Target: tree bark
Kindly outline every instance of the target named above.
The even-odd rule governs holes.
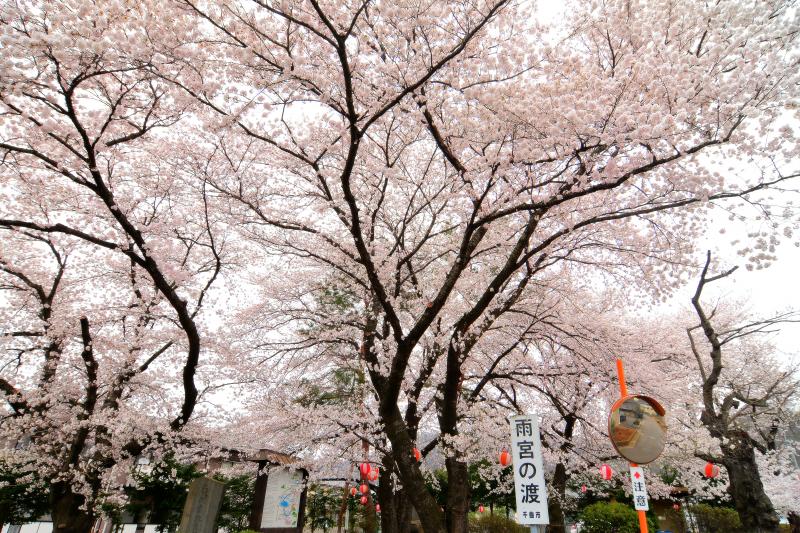
[[[90,533],[95,519],[93,511],[89,509],[80,509],[85,502],[83,495],[75,494],[67,483],[60,482],[52,484],[50,492],[53,526],[53,533]]]
[[[401,414],[396,404],[386,405],[382,402],[381,407],[381,413],[385,426],[386,434],[392,445],[392,458],[397,468],[398,474],[402,482],[404,491],[411,501],[419,516],[423,531],[427,533],[441,533],[445,531],[443,514],[438,504],[426,485],[412,452],[414,445],[409,435]]]
[[[547,533],[565,533],[566,529],[564,508],[562,503],[566,501],[566,485],[569,477],[564,462],[559,462],[556,466],[553,477],[552,485],[553,493],[549,499],[548,508],[550,524],[547,529]],[[573,435],[577,418],[575,414],[570,412],[562,416],[565,423],[562,436],[564,441],[559,448],[562,453],[568,452]],[[558,398],[552,398],[554,405],[559,406]]]
[[[380,473],[379,484],[377,492],[381,508],[380,516],[382,533],[409,533],[411,528],[412,507],[404,491],[395,489],[392,479],[392,473],[395,472],[390,458],[384,458],[383,467]]]
[[[724,458],[723,463],[728,473],[730,481],[728,491],[738,512],[744,530],[753,533],[774,533],[779,531],[779,520],[776,512],[770,500],[764,490],[757,467],[754,448],[747,439],[733,437],[730,443],[722,448]]]
[[[547,526],[546,533],[565,533],[565,516],[562,503],[565,499],[567,476],[565,464],[559,462],[556,466],[553,476],[552,485],[552,493],[548,500],[548,511],[550,524]]]
[[[380,472],[379,485],[377,491],[378,497],[381,507],[381,511],[380,516],[382,533],[399,533],[398,510],[394,493],[391,484],[390,475],[386,475],[386,467],[384,462],[384,469]]]
[[[468,464],[455,457],[448,457],[446,460],[446,466],[448,477],[448,485],[446,515],[448,533],[467,533],[468,529],[468,519],[470,496],[470,482],[468,468]]]
[[[464,461],[460,451],[446,446],[445,451],[446,459],[445,463],[448,476],[448,489],[446,499],[446,523],[448,533],[467,533],[468,527],[468,517],[470,502],[470,482],[467,462]],[[442,397],[437,403],[439,410],[439,427],[443,437],[456,437],[458,433],[458,426],[459,416],[458,411],[462,380],[461,363],[463,355],[455,346],[458,336],[454,336],[447,351],[447,369],[444,382],[439,387]]]

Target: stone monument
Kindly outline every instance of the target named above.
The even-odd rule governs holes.
[[[203,477],[194,480],[191,484],[184,508],[180,525],[177,533],[215,533],[218,516],[221,508],[225,486],[225,484],[211,478]]]

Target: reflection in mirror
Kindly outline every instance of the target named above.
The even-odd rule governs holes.
[[[609,422],[609,435],[615,447],[619,454],[633,463],[644,464],[651,462],[657,458],[664,449],[666,432],[666,424],[663,414],[663,410],[642,397],[629,397],[612,411]]]

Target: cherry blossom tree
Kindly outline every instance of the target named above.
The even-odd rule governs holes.
[[[691,301],[700,323],[687,330],[693,354],[701,377],[703,410],[700,419],[713,438],[719,440],[719,452],[702,455],[704,459],[725,465],[730,481],[728,489],[742,521],[743,526],[752,531],[778,531],[778,518],[773,505],[765,491],[759,469],[757,455],[765,455],[776,450],[776,442],[780,432],[790,416],[800,382],[794,369],[786,368],[765,356],[765,345],[756,341],[755,336],[773,331],[774,327],[783,322],[797,321],[797,313],[791,312],[760,320],[731,321],[719,313],[717,307],[710,311],[700,300],[706,286],[734,274],[735,267],[715,275],[710,272],[712,256],[709,252]]]
[[[164,447],[174,440],[172,433],[183,428],[198,405],[198,369],[202,354],[202,311],[220,274],[227,251],[223,227],[205,183],[214,149],[192,137],[192,129],[180,123],[188,108],[170,97],[167,84],[148,72],[155,53],[145,45],[148,31],[155,31],[159,6],[77,2],[35,3],[9,2],[0,7],[0,175],[3,199],[0,203],[0,276],[2,329],[0,333],[0,390],[5,406],[2,422],[4,460],[49,481],[53,522],[56,532],[87,532],[92,525],[99,499],[114,494],[126,477],[133,459],[149,446]]]
[[[536,357],[579,352],[545,342],[555,334],[547,322],[551,307],[603,285],[626,286],[659,298],[669,293],[691,262],[691,245],[708,207],[739,198],[760,206],[772,221],[782,216],[761,193],[797,177],[795,136],[779,119],[797,103],[797,15],[788,1],[655,4],[624,0],[576,5],[557,27],[543,27],[532,13],[533,3],[508,0],[415,3],[236,0],[89,4],[76,0],[53,9],[47,4],[10,4],[2,8],[4,57],[1,61],[3,179],[13,183],[0,223],[18,238],[51,238],[58,253],[72,240],[124,263],[149,282],[166,330],[182,334],[169,348],[180,355],[182,406],[168,427],[182,428],[195,408],[201,333],[197,315],[222,267],[220,225],[234,226],[251,248],[243,284],[263,289],[258,315],[241,317],[237,326],[256,339],[254,353],[238,362],[244,375],[261,356],[271,368],[256,394],[297,415],[284,424],[302,424],[311,444],[340,433],[353,449],[369,439],[417,511],[426,531],[466,532],[469,505],[469,465],[479,436],[501,433],[497,413],[514,409],[513,380],[533,382]],[[364,377],[356,409],[337,401],[300,409],[295,381],[303,370],[315,381],[342,369]],[[415,447],[442,454],[450,487],[441,511],[411,450]],[[741,246],[756,265],[770,262],[771,232]],[[717,161],[749,159],[753,174],[741,177],[719,172]],[[327,317],[320,303],[325,297],[347,300],[347,306]],[[76,362],[86,350],[82,333],[72,335]],[[26,275],[44,288],[55,278]],[[567,432],[554,418],[553,431]]]
[[[192,30],[158,73],[204,105],[233,171],[211,185],[234,201],[231,208],[256,244],[290,259],[296,271],[283,279],[305,291],[321,290],[307,278],[325,279],[336,271],[358,303],[331,335],[345,335],[360,345],[350,352],[367,372],[376,400],[375,412],[403,486],[427,531],[465,531],[469,502],[467,456],[462,428],[468,412],[463,386],[478,352],[502,354],[514,340],[497,332],[536,320],[520,311],[544,287],[568,292],[572,281],[590,278],[634,282],[663,296],[690,260],[686,253],[707,206],[735,197],[759,202],[759,191],[797,176],[786,164],[795,149],[791,129],[776,130],[776,118],[796,102],[796,16],[786,3],[650,4],[625,1],[577,5],[560,29],[539,28],[528,4],[505,1],[418,4],[367,2],[309,2],[182,2],[172,20]],[[415,403],[407,395],[421,379],[431,393],[450,485],[444,514],[438,507],[411,452],[417,443],[405,409]],[[708,163],[709,159],[750,158],[762,167],[744,180],[730,180]],[[771,253],[756,247],[750,257],[757,262],[769,261]]]

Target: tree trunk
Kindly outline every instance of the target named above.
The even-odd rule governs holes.
[[[392,481],[393,466],[390,458],[384,458],[383,467],[380,473],[379,485],[377,490],[378,500],[381,506],[380,518],[381,522],[381,533],[409,533],[411,528],[412,507],[404,491],[397,491]]]
[[[548,500],[549,525],[546,529],[547,533],[565,533],[565,517],[563,509],[563,503],[565,499],[567,476],[565,465],[559,462],[556,466],[553,476],[552,485],[552,493]]]
[[[94,514],[92,510],[80,509],[85,502],[85,498],[81,495],[72,492],[71,487],[65,483],[54,483],[50,490],[50,497],[53,525],[53,533],[90,533],[94,522]]]
[[[468,529],[468,520],[470,496],[470,482],[467,462],[462,461],[455,457],[448,457],[446,460],[446,466],[448,477],[448,484],[446,516],[448,533],[467,533]]]
[[[405,492],[411,501],[419,516],[424,533],[444,533],[444,516],[438,504],[426,485],[421,472],[412,452],[414,445],[409,435],[401,414],[396,404],[386,405],[382,402],[381,413],[385,426],[386,434],[392,445],[392,458],[395,464]]]
[[[375,509],[375,505],[370,492],[367,496],[368,500],[365,511],[365,518],[363,524],[363,529],[364,533],[377,533],[378,529],[378,520],[379,518]],[[365,479],[363,483],[368,483]]]
[[[468,467],[459,450],[451,449],[448,444],[444,449],[448,479],[448,490],[446,498],[446,521],[448,533],[468,533],[468,517],[470,502],[470,483]],[[442,398],[437,403],[439,410],[439,426],[443,439],[455,438],[458,434],[458,424],[459,418],[458,409],[463,377],[460,366],[462,359],[462,353],[455,348],[455,342],[451,342],[447,354],[447,369],[444,382],[440,387]]]
[[[724,458],[723,463],[728,473],[730,481],[728,491],[739,514],[744,530],[753,533],[776,533],[779,529],[779,519],[771,502],[765,493],[757,467],[754,448],[747,439],[733,436],[727,445],[722,448]]]

